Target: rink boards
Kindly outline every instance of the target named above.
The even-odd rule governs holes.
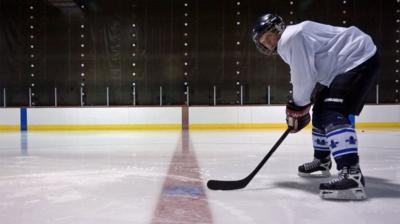
[[[0,109],[0,131],[11,131],[26,130],[33,131],[74,130],[178,130],[182,128],[183,112],[182,107],[81,107],[59,108],[4,108]],[[286,127],[285,120],[285,106],[219,106],[215,107],[201,106],[189,107],[188,114],[189,129],[247,129],[282,128]],[[400,105],[367,105],[360,116],[356,118],[356,125],[360,128],[400,128]]]

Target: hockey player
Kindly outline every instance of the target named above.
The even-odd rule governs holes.
[[[310,120],[309,110],[313,103],[312,124],[312,136],[314,151],[314,157],[312,161],[299,166],[298,171],[300,176],[314,176],[319,172],[322,177],[330,175],[331,159],[331,154],[337,164],[338,176],[327,183],[320,183],[320,196],[324,199],[337,199],[360,200],[367,198],[365,191],[365,181],[359,165],[359,160],[356,131],[352,126],[348,118],[350,114],[359,115],[365,103],[368,93],[376,83],[377,79],[378,62],[377,49],[371,38],[356,27],[337,27],[310,21],[305,21],[295,25],[286,26],[281,17],[271,14],[267,14],[260,17],[256,22],[252,30],[252,38],[256,46],[263,54],[270,55],[277,53],[290,67],[290,78],[292,86],[292,99],[286,106],[286,121],[292,133],[296,133],[309,124]]]

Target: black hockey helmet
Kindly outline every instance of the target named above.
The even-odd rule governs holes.
[[[280,35],[284,30],[285,28],[285,24],[282,18],[279,16],[272,14],[265,14],[261,16],[260,16],[255,23],[252,30],[252,39],[256,46],[259,51],[264,54],[269,55],[276,53],[276,48],[273,52],[260,43],[260,39],[264,33],[268,31],[273,32]]]

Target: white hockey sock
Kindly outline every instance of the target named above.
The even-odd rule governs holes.
[[[345,155],[354,153],[355,154],[359,153],[358,152],[357,139],[356,133],[354,128],[350,127],[345,127],[347,128],[343,128],[335,130],[330,132],[326,135],[329,147],[330,147],[333,157],[336,158]]]

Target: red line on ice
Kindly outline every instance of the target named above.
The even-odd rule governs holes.
[[[180,223],[184,224],[204,223],[202,224],[212,223],[212,217],[203,185],[196,157],[194,152],[190,151],[190,146],[189,131],[185,129],[182,131],[182,135],[180,143],[172,158],[167,176],[163,185],[157,206],[151,223],[153,224]],[[183,120],[187,120],[187,108],[183,110]]]

